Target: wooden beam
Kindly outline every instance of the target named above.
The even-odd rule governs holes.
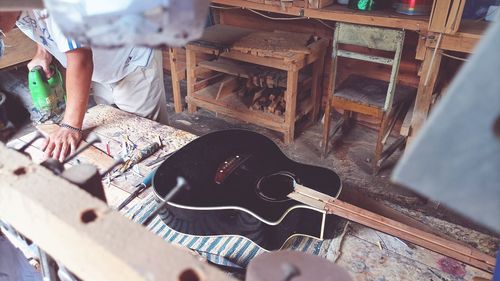
[[[440,48],[443,50],[457,51],[459,52],[472,53],[475,47],[482,37],[483,34],[486,30],[489,24],[485,22],[476,22],[467,20],[463,20],[458,32],[454,34],[443,34],[443,37],[440,43]],[[437,35],[434,35],[433,39],[428,39],[426,43],[426,47],[435,47]],[[430,34],[431,36],[434,34]]]
[[[293,142],[295,131],[295,123],[297,99],[298,79],[298,70],[294,71],[288,71],[287,78],[287,86],[284,97],[286,105],[285,112],[285,124],[287,128],[284,134],[284,143],[289,144]]]
[[[446,24],[448,18],[448,14],[450,9],[451,3],[452,0],[436,0],[433,4],[432,11],[430,16],[429,25],[429,30],[433,32],[435,32],[444,33]]]
[[[308,18],[312,18],[342,22],[375,26],[394,28],[418,31],[426,31],[428,24],[427,17],[402,15],[394,12],[389,12],[385,10],[379,11],[363,12],[365,11],[356,11],[340,5],[333,5],[328,7],[320,9],[304,9],[304,16]]]
[[[435,50],[432,48],[427,48],[424,60],[422,64],[422,74],[416,96],[414,109],[413,109],[410,133],[412,133],[408,141],[408,145],[411,145],[411,142],[420,129],[427,118],[432,99],[432,96],[437,79],[442,57],[441,53],[437,50],[434,60],[432,60],[433,54]],[[428,81],[426,81],[426,76],[430,77]]]
[[[183,108],[182,101],[180,83],[180,79],[181,79],[178,74],[178,62],[177,64],[178,56],[178,52],[179,52],[178,48],[169,48],[169,57],[171,72],[171,77],[173,92],[173,97],[175,112],[177,113],[181,113]]]
[[[235,76],[230,75],[225,78],[225,79],[221,81],[220,85],[219,90],[216,96],[216,100],[222,99],[227,96],[233,94],[239,85],[239,78]]]
[[[441,254],[455,259],[488,272],[493,272],[495,265],[495,258],[485,254],[469,246],[463,245],[424,231],[397,221],[369,211],[348,203],[308,188],[302,185],[296,184],[294,191],[287,196],[290,198],[325,211],[329,214],[333,214],[361,224],[407,241]]]
[[[445,32],[448,34],[455,34],[458,30],[460,26],[461,21],[466,0],[454,0],[452,5],[450,9],[449,15],[446,23]]]
[[[186,65],[187,87],[187,92],[186,101],[188,105],[188,113],[192,113],[196,112],[197,108],[195,105],[189,102],[189,98],[193,95],[195,91],[196,75],[196,67],[197,63],[196,56],[196,52],[187,47],[186,50]]]
[[[0,173],[2,177],[0,184],[0,218],[8,223],[39,246],[83,280],[111,280],[130,281],[135,280],[147,281],[156,280],[234,280],[226,274],[202,262],[190,252],[169,244],[143,227],[132,222],[87,193],[63,179],[54,175],[48,170],[31,162],[28,158],[0,143]],[[186,276],[195,276],[195,279],[186,279]]]
[[[301,15],[302,8],[296,7],[283,7],[271,5],[267,5],[263,3],[258,3],[249,1],[237,0],[215,0],[211,3],[220,4],[241,7],[241,8],[258,10],[268,12],[272,12],[284,14],[297,16]]]

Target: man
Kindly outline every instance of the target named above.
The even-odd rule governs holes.
[[[37,52],[28,66],[30,70],[39,64],[49,78],[52,74],[48,67],[54,58],[66,68],[66,112],[58,130],[46,139],[44,149],[47,156],[63,161],[67,155],[75,151],[82,137],[81,128],[86,110],[91,86],[96,103],[113,104],[123,110],[164,123],[168,123],[163,77],[161,51],[138,47],[127,47],[115,49],[96,49],[81,45],[70,38],[66,38],[51,17],[44,10],[10,13],[1,13],[0,22],[6,30],[13,20],[17,18],[17,25],[24,33],[38,44]]]

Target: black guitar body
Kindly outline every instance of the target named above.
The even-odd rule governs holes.
[[[226,130],[207,134],[189,143],[170,156],[158,169],[153,179],[154,192],[159,203],[175,185],[179,176],[186,180],[190,188],[181,190],[159,215],[168,226],[181,233],[204,236],[225,235],[234,235],[246,237],[265,249],[270,250],[280,249],[287,239],[295,235],[311,236],[319,239],[328,238],[338,218],[288,198],[287,194],[293,191],[293,181],[336,198],[341,191],[341,180],[335,172],[325,168],[302,164],[291,160],[284,155],[276,144],[261,134],[244,130]]]

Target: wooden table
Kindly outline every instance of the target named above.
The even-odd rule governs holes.
[[[292,142],[294,138],[296,122],[301,117],[309,115],[309,120],[315,120],[319,112],[319,80],[328,40],[320,39],[308,45],[309,54],[289,52],[285,55],[278,54],[270,55],[256,55],[238,50],[232,45],[249,34],[253,34],[254,30],[245,29],[224,25],[217,25],[207,28],[201,40],[189,43],[186,47],[188,92],[187,97],[188,109],[190,113],[195,112],[197,107],[202,107],[243,121],[251,123],[284,133],[284,141],[287,145]],[[257,110],[250,110],[235,93],[230,92],[223,97],[219,97],[220,83],[205,86],[197,90],[197,73],[205,69],[228,74],[234,77],[250,79],[249,75],[245,74],[245,70],[239,71],[242,67],[234,62],[244,62],[250,66],[262,66],[279,71],[283,71],[283,76],[287,79],[278,79],[285,84],[279,86],[286,88],[284,96],[286,107],[283,116]],[[311,85],[309,97],[298,103],[299,81],[299,72],[312,63]],[[201,61],[196,58],[200,54],[207,54],[215,56],[220,59],[208,61]],[[229,46],[229,50],[221,50],[219,46]]]
[[[32,59],[36,51],[37,46],[35,42],[22,33],[19,29],[15,28],[6,34],[6,36],[4,39],[5,47],[5,51],[4,56],[0,58],[0,69],[3,69],[15,66],[28,61]]]
[[[157,141],[160,136],[164,144],[163,148],[148,158],[139,163],[135,169],[126,173],[126,176],[121,176],[110,182],[104,179],[104,185],[109,206],[116,206],[134,190],[134,186],[157,166],[147,166],[148,162],[178,149],[197,137],[189,133],[167,126],[158,123],[120,110],[110,106],[102,105],[98,105],[93,107],[86,113],[83,126],[85,133],[95,133],[101,138],[102,142],[95,144],[95,148],[100,151],[83,154],[77,158],[79,162],[94,164],[102,171],[108,167],[114,162],[113,157],[117,157],[120,154],[122,141],[127,137],[140,148]],[[44,160],[44,154],[41,150],[42,140],[40,139],[26,150],[31,155],[34,162],[39,163]],[[18,147],[29,140],[34,136],[34,132],[9,142],[9,144]],[[139,197],[143,198],[150,193],[146,192]],[[106,155],[109,147],[110,155]],[[135,204],[132,201],[129,206]]]

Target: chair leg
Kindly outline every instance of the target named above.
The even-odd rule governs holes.
[[[349,131],[352,125],[352,120],[350,119],[352,114],[352,112],[347,110],[344,110],[343,116],[341,117],[345,120],[344,121],[342,124],[342,131],[344,135]]]
[[[382,117],[382,121],[377,138],[376,146],[375,151],[374,157],[372,165],[373,165],[373,173],[374,175],[378,174],[379,171],[381,167],[381,165],[379,165],[379,161],[384,147],[383,140],[385,133],[387,127],[389,122],[389,115],[388,113],[384,113]]]
[[[330,132],[331,114],[331,102],[329,98],[326,106],[324,118],[323,137],[322,143],[323,145],[323,150],[322,157],[325,158],[327,154],[328,150]]]

